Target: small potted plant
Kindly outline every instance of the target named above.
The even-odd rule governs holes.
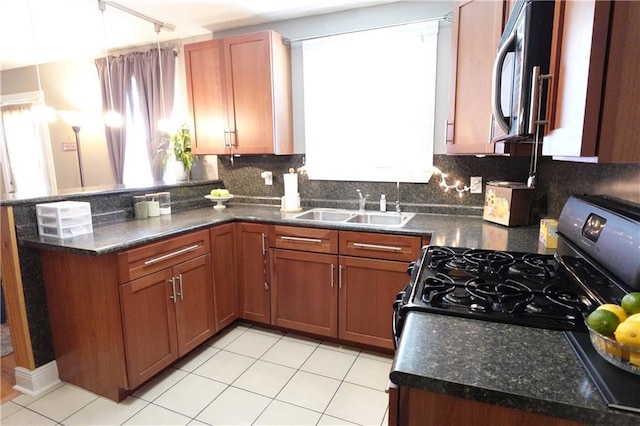
[[[160,146],[157,153],[163,153],[162,162],[163,170],[166,170],[168,165],[170,164],[178,181],[187,180],[193,165],[197,159],[196,155],[192,153],[191,144],[190,129],[185,123],[176,131],[168,136],[168,140]]]

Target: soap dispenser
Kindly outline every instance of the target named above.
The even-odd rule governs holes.
[[[385,194],[381,194],[380,199],[380,211],[382,212],[386,212],[386,198]]]

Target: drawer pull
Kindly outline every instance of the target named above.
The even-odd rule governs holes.
[[[353,243],[353,246],[357,248],[369,249],[378,250],[394,251],[395,252],[402,251],[402,247],[389,246],[372,244],[360,243],[356,243]]]
[[[288,241],[304,242],[317,244],[322,243],[322,240],[320,239],[308,238],[300,237],[284,236],[279,237],[283,240]]]
[[[165,255],[150,259],[144,262],[144,265],[148,265],[160,262],[167,259],[183,254],[187,252],[195,250],[199,248],[200,246],[196,244],[176,251]]]

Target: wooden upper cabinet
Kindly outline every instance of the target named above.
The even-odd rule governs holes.
[[[453,11],[452,36],[452,52],[450,106],[449,115],[446,125],[446,133],[447,154],[494,154],[496,149],[491,140],[491,129],[492,120],[491,101],[492,69],[503,27],[505,3],[498,1],[490,1],[475,0],[455,3]]]
[[[551,80],[547,107],[549,123],[545,131],[543,154],[566,160],[607,163],[640,162],[640,144],[638,140],[640,125],[638,118],[640,111],[640,56],[632,54],[640,43],[640,3],[620,1],[592,1],[558,1],[556,6],[550,68]]]
[[[184,46],[188,103],[193,132],[192,149],[197,154],[225,154],[225,133],[228,121],[227,117],[226,98],[224,90],[222,42],[217,39],[203,42],[191,44]]]
[[[189,102],[195,130],[194,151],[199,154],[293,154],[290,48],[284,44],[281,36],[273,31],[265,31],[184,46]]]

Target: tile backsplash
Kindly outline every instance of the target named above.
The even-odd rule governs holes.
[[[526,182],[529,173],[530,159],[526,157],[483,157],[435,155],[433,164],[449,175],[447,179],[449,183],[459,180],[468,186],[471,176],[481,176],[483,180],[483,194],[464,193],[461,198],[454,192],[444,192],[439,185],[441,179],[435,175],[428,184],[418,183],[401,183],[399,196],[402,210],[429,213],[481,215],[484,202],[484,184],[492,180]],[[540,217],[557,217],[569,195],[585,193],[596,194],[607,194],[640,203],[640,168],[638,164],[589,164],[557,161],[544,157],[539,162],[535,205],[533,209],[533,219]],[[233,165],[228,156],[218,157],[219,177],[230,191],[236,195],[235,202],[279,204],[284,192],[283,174],[304,164],[304,155],[285,156],[242,156],[234,158]],[[357,208],[357,189],[371,196],[366,209],[378,210],[378,202],[381,194],[386,194],[388,209],[392,210],[397,197],[396,183],[384,182],[333,181],[311,180],[301,174],[299,181],[299,189],[302,207],[328,207]],[[267,186],[260,175],[264,171],[273,171],[273,185]]]

